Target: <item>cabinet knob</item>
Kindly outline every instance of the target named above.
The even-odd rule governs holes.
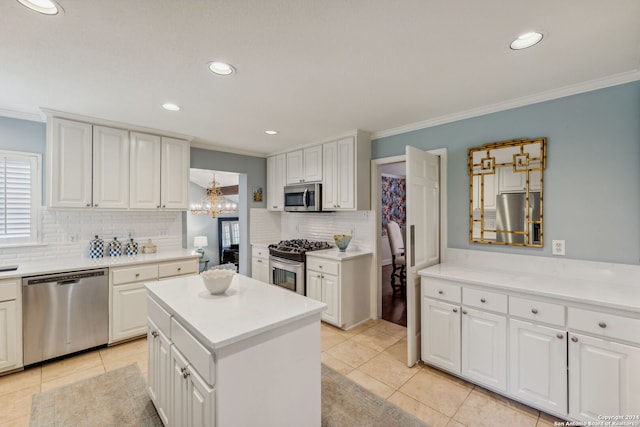
[[[576,342],[578,342],[578,338],[574,336],[572,338],[571,336],[571,341]]]
[[[534,309],[531,309],[531,313],[536,314],[538,313],[538,310],[536,308],[532,308]]]
[[[455,314],[456,312],[457,314],[458,310],[457,308],[453,308],[452,310]]]
[[[87,202],[86,207],[91,207],[91,205],[92,204],[88,203]]]
[[[439,290],[438,293],[439,294],[441,295],[445,293],[441,290]]]
[[[321,278],[321,275],[319,274],[315,277],[320,278]]]
[[[158,333],[158,332],[154,330],[154,331],[151,332],[151,334],[153,338],[157,338],[159,334]]]
[[[272,208],[275,209],[277,208],[277,205],[273,205]]]
[[[258,259],[257,261],[258,263],[262,263],[262,260]]]
[[[601,328],[603,328],[603,329],[607,327],[607,324],[604,322],[599,322],[598,326]]]
[[[486,303],[486,299],[485,298],[481,298],[480,302],[481,300],[481,303]]]
[[[162,205],[163,208],[166,208],[166,205]]]
[[[136,278],[140,276],[140,273],[136,273],[135,276]]]
[[[160,208],[162,206],[158,205],[157,204],[157,208]]]
[[[180,266],[179,268],[178,266],[177,271],[181,271],[182,270]]]
[[[468,313],[466,312],[468,311],[464,310],[463,309],[462,314],[466,314],[465,315]]]
[[[98,204],[94,204],[94,207],[98,207],[99,205]]]
[[[324,267],[321,265],[319,265],[319,268],[321,269]]]
[[[564,338],[564,334],[560,333],[559,333],[556,335],[558,339],[562,339]]]
[[[188,378],[190,375],[190,373],[185,367],[184,370],[182,373],[184,379]]]

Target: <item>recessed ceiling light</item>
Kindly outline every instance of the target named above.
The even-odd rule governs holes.
[[[265,132],[264,133],[268,135],[277,135],[279,132],[276,130],[265,130]]]
[[[48,15],[52,15],[61,14],[63,10],[55,1],[51,0],[18,0],[21,4],[31,9],[40,13]]]
[[[226,63],[215,61],[209,63],[209,69],[214,73],[221,75],[228,75],[232,74],[235,70],[234,67]]]
[[[178,105],[173,103],[165,103],[161,106],[165,109],[171,111],[178,111],[182,108]]]
[[[514,50],[519,50],[523,49],[528,48],[540,42],[543,38],[543,34],[539,32],[528,32],[519,36],[514,40],[510,43],[510,48]]]

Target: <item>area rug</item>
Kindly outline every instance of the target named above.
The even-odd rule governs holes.
[[[35,395],[32,402],[31,427],[61,426],[163,426],[148,395],[144,378],[136,364],[128,366],[79,382]],[[322,364],[322,427],[429,427],[421,421],[360,386],[343,375]]]

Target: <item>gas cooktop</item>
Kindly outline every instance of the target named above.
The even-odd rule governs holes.
[[[334,247],[330,243],[322,241],[311,241],[304,239],[296,239],[292,240],[283,240],[276,244],[268,245],[270,254],[278,257],[303,262],[305,261],[305,253],[309,251],[327,249]]]

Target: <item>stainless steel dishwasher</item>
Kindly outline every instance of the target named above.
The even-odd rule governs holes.
[[[23,301],[23,334],[24,366],[82,350],[106,344],[108,340],[109,305],[108,268],[95,270],[75,271],[48,275],[24,277],[22,281]]]

